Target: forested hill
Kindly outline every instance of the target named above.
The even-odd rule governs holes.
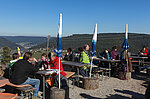
[[[97,48],[97,52],[99,52],[103,50],[105,48],[109,48],[110,51],[112,47],[112,46],[116,45],[118,48],[119,52],[121,52],[123,50],[122,47],[123,42],[125,38],[125,34],[123,33],[99,33],[98,35]],[[87,44],[91,45],[92,38],[93,34],[74,34],[72,35],[67,37],[63,37],[62,40],[62,48],[65,49],[70,48],[68,47],[75,49],[77,49],[79,47],[84,46],[82,45]],[[148,47],[149,50],[150,48],[150,35],[148,34],[143,34],[129,33],[129,47],[130,45],[129,51],[137,53],[135,52],[138,52],[144,45]],[[50,41],[50,48],[55,47],[56,47],[56,39],[54,39]],[[32,48],[37,48],[46,47],[46,43],[42,43],[44,44],[41,44],[37,46],[36,46]]]
[[[33,44],[39,44],[46,41],[46,37],[30,36],[0,36],[4,38],[5,38],[10,41],[16,43],[29,42],[31,42]]]
[[[42,43],[45,42],[46,42],[47,38],[48,37],[34,36],[0,36],[1,37],[6,39],[21,46],[26,49],[28,49],[32,47]],[[54,38],[52,37],[51,37],[50,40]]]
[[[15,48],[19,46],[22,50],[22,47],[21,46],[14,43],[4,38],[0,37],[0,48],[6,46],[7,46],[12,49],[17,49]]]

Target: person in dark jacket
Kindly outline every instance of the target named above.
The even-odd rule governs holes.
[[[108,59],[109,61],[110,57],[110,53],[106,47],[105,50],[101,53],[98,55],[98,57],[104,59]]]
[[[32,85],[36,88],[33,92],[33,97],[35,97],[36,98],[38,94],[40,84],[40,80],[38,79],[34,79],[29,77],[30,74],[34,74],[33,73],[38,71],[39,69],[39,64],[41,64],[36,62],[38,61],[34,58],[32,58],[32,53],[28,52],[27,51],[24,55],[22,60],[19,60],[13,64],[11,68],[12,72],[10,79],[10,82],[17,85],[23,85],[28,84]],[[35,66],[34,67],[31,63],[31,61],[34,61],[35,62]]]
[[[65,55],[64,60],[69,61],[75,61],[75,57],[73,53],[71,48],[69,48],[68,47],[67,52]]]
[[[42,66],[42,70],[44,67],[45,71],[46,69],[50,69],[49,62],[47,58],[47,54],[45,53],[44,52],[41,56],[42,60],[41,64]]]

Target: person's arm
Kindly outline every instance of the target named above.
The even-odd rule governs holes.
[[[83,62],[83,53],[81,53],[79,58],[79,62]]]
[[[72,59],[73,63],[75,60],[75,56],[76,55],[72,54]]]
[[[112,60],[114,58],[114,54],[112,50],[111,54]]]
[[[41,62],[38,62],[34,57],[33,60],[35,63],[34,67],[31,63],[27,64],[30,65],[28,67],[30,72],[37,72],[38,71],[41,64]]]
[[[69,58],[69,54],[67,52],[65,56],[64,55],[64,60],[67,60],[68,62]]]
[[[104,52],[100,53],[99,52],[98,58],[100,58],[105,59],[104,54]]]

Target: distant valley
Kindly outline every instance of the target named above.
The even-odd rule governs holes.
[[[13,49],[16,49],[17,46],[22,46],[22,49],[29,49],[27,48],[33,49],[46,48],[46,37],[45,37],[27,36],[0,36],[0,47],[7,46],[8,46]],[[103,48],[109,48],[107,49],[111,50],[112,46],[116,45],[118,49],[119,53],[120,52],[123,50],[122,47],[123,42],[125,37],[124,38],[124,33],[100,33],[98,34],[97,49],[97,53],[98,53],[105,49]],[[62,38],[62,49],[73,48],[75,51],[78,47],[82,47],[85,44],[89,44],[91,47],[91,43],[93,34],[73,34],[73,35],[65,37]],[[138,52],[144,45],[148,47],[149,50],[150,48],[150,36],[149,34],[145,34],[129,33],[129,47],[130,45],[129,51],[134,52]],[[49,48],[56,48],[57,41],[56,37],[51,37],[49,44]]]

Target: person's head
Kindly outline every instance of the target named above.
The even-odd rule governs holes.
[[[23,60],[28,60],[26,61],[30,60],[31,57],[32,59],[32,53],[30,52],[25,52],[24,57],[23,55]]]
[[[81,47],[78,48],[79,53],[83,51],[83,48]]]
[[[45,54],[44,52],[41,56],[43,61],[44,60],[45,60],[47,56],[46,52]]]
[[[143,46],[143,50],[147,49],[146,48],[146,46]]]
[[[70,53],[73,51],[71,50],[73,49],[69,48],[66,50]]]
[[[19,54],[18,53],[14,53],[12,56],[13,60],[15,60],[19,59]]]
[[[50,52],[48,55],[49,58],[52,62],[56,57],[57,55],[53,52]]]
[[[112,50],[113,49],[115,51],[117,51],[117,46],[113,46]]]
[[[106,47],[105,49],[105,53],[108,53],[108,49]]]
[[[88,51],[89,49],[89,45],[87,44],[84,45],[84,50]]]

